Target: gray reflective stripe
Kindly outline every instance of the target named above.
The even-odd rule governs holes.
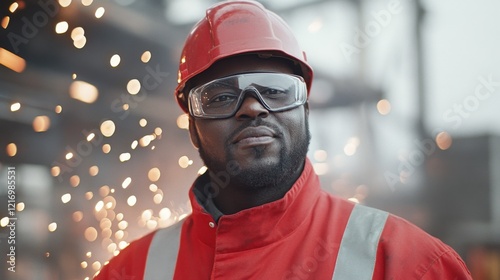
[[[170,227],[163,229],[157,231],[154,236],[149,247],[144,274],[144,280],[154,280],[173,279],[178,251],[180,242],[180,234],[182,225],[182,221]]]
[[[342,238],[332,280],[367,280],[372,279],[375,264],[378,242],[389,213],[357,204],[352,211]]]

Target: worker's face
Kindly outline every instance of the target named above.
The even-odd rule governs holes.
[[[308,128],[308,111],[307,104],[287,111],[277,112],[269,112],[252,94],[247,94],[240,107],[233,117],[222,119],[204,119],[190,118],[190,134],[192,142],[199,150],[200,155],[208,169],[214,172],[225,172],[234,176],[230,176],[231,183],[256,188],[284,183],[303,166],[309,143],[310,136]],[[291,67],[282,61],[252,57],[240,57],[230,60],[226,60],[213,66],[210,70],[196,77],[193,85],[200,85],[219,78],[235,74],[254,72],[263,72],[292,73]],[[235,176],[232,169],[229,173],[227,167],[229,162],[236,163],[240,169]]]

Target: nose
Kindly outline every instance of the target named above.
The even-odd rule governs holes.
[[[264,118],[268,116],[269,112],[254,95],[247,94],[249,95],[245,96],[240,107],[234,116],[238,119],[254,119],[258,117]]]

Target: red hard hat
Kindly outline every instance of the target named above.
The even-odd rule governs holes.
[[[207,69],[218,60],[238,54],[260,54],[285,58],[295,62],[299,65],[302,73],[298,73],[304,78],[309,93],[311,87],[313,72],[306,60],[305,54],[301,49],[289,26],[276,14],[266,9],[259,2],[245,0],[227,1],[216,4],[206,11],[206,16],[197,23],[187,38],[180,59],[178,75],[178,85],[175,91],[176,98],[184,113],[188,111],[184,102],[183,90],[188,80]]]

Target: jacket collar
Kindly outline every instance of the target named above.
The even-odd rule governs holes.
[[[206,203],[203,196],[200,197],[200,192],[195,192],[195,185],[207,183],[200,176],[194,183],[189,194],[193,211],[192,218],[193,233],[204,243],[213,248],[217,238],[217,250],[221,252],[232,252],[265,246],[280,240],[289,235],[306,220],[320,193],[320,186],[318,177],[314,172],[311,162],[306,157],[304,168],[300,176],[283,198],[266,204],[243,210],[235,214],[218,216],[216,207],[211,203]],[[208,213],[216,213],[214,217]]]

